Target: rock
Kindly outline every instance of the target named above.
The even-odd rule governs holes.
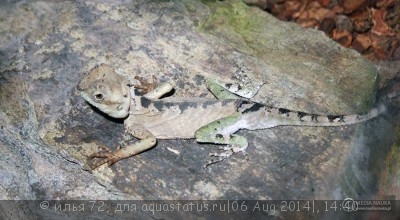
[[[229,49],[219,49],[223,46],[217,46],[218,50],[210,52],[209,57],[214,57],[218,54],[229,59],[222,61],[225,65],[219,67],[213,63],[221,61],[219,59],[212,59],[212,67],[218,68],[218,71],[202,68],[209,59],[198,57],[192,68],[196,68],[206,76],[217,75],[228,80],[232,80],[238,62],[254,72],[245,72],[252,82],[266,82],[255,98],[259,101],[274,106],[322,114],[336,114],[360,112],[371,107],[374,102],[374,95],[377,81],[376,68],[353,50],[344,49],[317,30],[298,31],[303,29],[296,25],[289,23],[284,23],[255,8],[248,8],[241,4],[237,3],[222,5],[220,10],[216,5],[211,7],[217,10],[200,25],[201,29],[229,42],[227,46],[231,46],[240,52],[235,55],[228,54]],[[301,88],[313,88],[312,93]],[[226,68],[233,65],[233,71]],[[358,86],[358,93],[353,89]],[[319,103],[318,107],[312,103]],[[285,94],[285,99],[280,98]],[[232,14],[237,16],[232,18]],[[353,81],[348,79],[358,79]],[[358,85],[363,85],[361,89]]]

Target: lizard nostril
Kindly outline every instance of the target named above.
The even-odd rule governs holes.
[[[120,111],[123,109],[123,105],[122,104],[117,106],[117,110]]]

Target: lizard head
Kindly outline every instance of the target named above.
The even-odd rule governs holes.
[[[92,69],[80,82],[77,88],[83,98],[92,105],[112,117],[117,118],[124,118],[128,116],[131,101],[131,97],[129,85],[129,81],[122,76],[116,73],[111,66],[101,64],[101,65]]]

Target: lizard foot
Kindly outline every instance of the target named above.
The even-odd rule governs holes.
[[[228,158],[234,154],[240,152],[242,152],[247,160],[248,160],[248,157],[246,151],[247,146],[240,147],[234,146],[225,146],[218,148],[223,151],[220,153],[210,153],[209,156],[212,157],[204,166],[205,167],[209,166],[209,165],[217,163],[223,160]]]
[[[158,85],[156,77],[153,74],[152,78],[152,82],[151,83],[147,81],[147,80],[142,77],[138,76],[136,76],[133,78],[137,80],[141,83],[139,84],[135,84],[134,87],[138,89],[144,94],[146,94],[154,90],[157,86]]]
[[[106,158],[94,163],[90,166],[92,170],[93,170],[102,165],[106,163],[110,166],[114,163],[118,161],[119,159],[113,151],[109,148],[105,146],[101,145],[100,146],[105,152],[100,152],[94,153],[89,156],[89,158]]]

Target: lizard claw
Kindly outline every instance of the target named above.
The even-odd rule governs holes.
[[[210,153],[209,156],[213,157],[203,166],[205,167],[209,166],[209,165],[217,163],[228,158],[234,154],[240,152],[242,152],[247,160],[248,160],[248,157],[246,151],[245,151],[247,147],[248,146],[244,147],[227,146],[219,147],[219,149],[223,151],[220,153]]]
[[[208,155],[212,157],[213,158],[208,161],[207,162],[204,166],[205,167],[209,166],[209,165],[217,163],[221,161],[230,157],[233,153],[232,151],[225,151],[221,153],[211,153]]]
[[[152,78],[152,82],[151,83],[147,81],[147,80],[142,77],[138,76],[133,77],[140,82],[140,84],[135,84],[134,87],[138,89],[144,94],[150,93],[149,92],[154,90],[154,88],[158,85],[156,77],[153,74]]]
[[[94,153],[89,156],[91,158],[99,157],[104,158],[106,157],[101,155],[104,155],[104,153],[97,152],[99,153]],[[108,153],[112,153],[112,150],[106,146],[102,145],[99,146]]]
[[[94,153],[89,156],[91,158],[106,158],[94,163],[90,166],[92,170],[93,170],[102,165],[106,163],[110,166],[118,160],[115,156],[115,153],[109,148],[105,146],[101,145],[99,146],[105,151],[106,151],[105,153],[101,152]]]

